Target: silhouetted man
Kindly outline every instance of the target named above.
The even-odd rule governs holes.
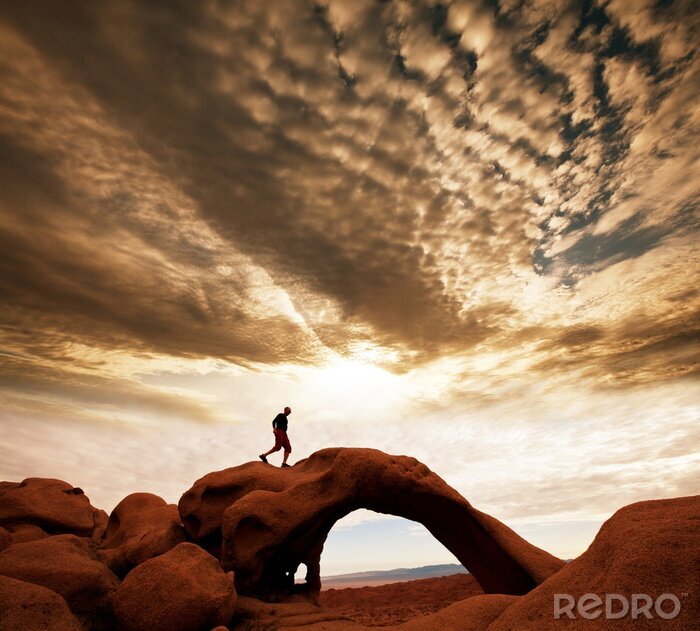
[[[268,462],[266,457],[272,453],[284,448],[283,462],[281,467],[289,467],[287,460],[291,451],[291,446],[287,435],[288,421],[287,416],[292,413],[290,407],[285,407],[283,413],[279,413],[272,422],[273,432],[275,439],[274,447],[267,452],[258,456],[264,463]]]

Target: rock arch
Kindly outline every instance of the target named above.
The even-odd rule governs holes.
[[[374,449],[354,448],[332,448],[319,451],[286,470],[255,462],[210,474],[199,480],[181,498],[179,508],[183,523],[190,536],[219,557],[225,570],[234,570],[237,590],[241,593],[274,600],[293,591],[304,591],[314,598],[320,589],[320,559],[326,537],[336,521],[360,507],[421,522],[475,577],[487,593],[524,594],[562,567],[563,561],[530,544],[498,520],[478,510],[425,465],[411,457],[390,455]],[[301,562],[307,566],[306,585],[294,586],[294,575]]]

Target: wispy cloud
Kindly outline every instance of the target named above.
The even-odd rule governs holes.
[[[293,401],[308,426],[297,434],[300,454],[327,444],[366,445],[418,454],[481,505],[514,520],[569,514],[584,503],[597,517],[624,500],[691,491],[689,455],[698,439],[690,430],[698,366],[697,220],[698,194],[698,13],[691,1],[647,2],[358,2],[281,3],[13,3],[0,15],[0,390],[4,424],[11,431],[0,476],[22,477],[25,472],[79,475],[83,459],[69,442],[88,435],[97,453],[141,454],[139,478],[169,496],[207,468],[246,458],[273,401]],[[156,427],[171,427],[166,444],[189,453],[161,484],[153,452]],[[126,492],[117,462],[99,469],[105,503]],[[236,444],[225,457],[206,454],[222,439]],[[128,447],[113,449],[113,430]],[[479,483],[466,485],[465,470]]]

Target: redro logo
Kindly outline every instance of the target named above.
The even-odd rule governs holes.
[[[680,614],[681,604],[679,598],[673,594],[665,593],[658,596],[655,600],[649,594],[631,594],[631,601],[624,595],[615,593],[605,594],[604,598],[592,593],[585,593],[577,599],[569,594],[554,594],[554,618],[559,620],[563,617],[574,619],[578,617],[586,619],[595,619],[603,615],[605,619],[621,619],[628,615],[633,619],[637,619],[643,616],[648,619],[656,617],[666,620],[674,619]],[[670,611],[668,605],[664,606],[667,602],[671,603]]]

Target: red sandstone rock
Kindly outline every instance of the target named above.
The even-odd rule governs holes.
[[[9,546],[12,541],[12,537],[11,533],[4,528],[0,527],[0,552],[4,549]]]
[[[197,482],[180,500],[180,512],[187,532],[202,543],[216,549],[219,527],[223,537],[222,560],[225,569],[235,569],[237,590],[270,599],[298,589],[293,584],[295,571],[302,562],[307,566],[306,590],[313,598],[320,588],[320,555],[328,533],[337,520],[360,507],[391,514],[420,522],[462,562],[478,580],[485,591],[519,594],[527,592],[562,567],[562,561],[528,543],[499,521],[475,509],[443,480],[414,458],[387,455],[379,450],[335,448],[320,451],[286,470],[259,463],[251,463],[206,476]]]
[[[228,623],[233,614],[236,598],[232,573],[224,573],[217,560],[199,547],[190,543],[181,543],[166,553],[148,560],[131,571],[113,597],[114,612],[119,631],[151,631],[155,629],[166,629],[170,631],[191,631],[197,629],[207,629]]]
[[[82,627],[77,619],[71,612],[65,600],[51,589],[0,575],[0,630],[5,631],[82,631]]]
[[[0,485],[0,525],[7,528],[17,524],[33,524],[52,534],[68,533],[84,536],[91,536],[94,529],[97,509],[91,506],[89,500],[80,489],[60,480],[40,478],[29,478],[20,483],[4,482]]]
[[[118,578],[104,565],[97,561],[86,540],[73,535],[56,535],[30,542],[14,544],[0,552],[0,574],[49,588],[65,598],[73,612],[91,614],[105,607],[110,594],[118,584]]]
[[[568,629],[690,629],[700,617],[697,595],[700,585],[697,551],[700,547],[700,496],[637,503],[619,510],[603,527],[587,552],[555,573],[564,564],[524,541],[498,521],[478,511],[437,476],[413,459],[365,449],[329,449],[317,453],[287,471],[253,462],[204,477],[182,497],[179,507],[189,531],[204,545],[216,548],[223,538],[224,559],[243,574],[242,585],[278,597],[290,589],[291,577],[301,561],[311,569],[306,591],[316,590],[321,550],[329,529],[339,518],[360,506],[420,521],[492,590],[502,572],[502,585],[520,589],[549,577],[524,597],[493,594],[473,597],[394,628],[401,631],[464,630],[485,631]],[[106,608],[111,594],[120,631],[208,629],[231,621],[236,599],[232,574],[225,574],[215,559],[193,544],[184,543],[135,567],[115,593],[116,577],[95,559],[92,540],[71,535],[49,536],[43,529],[75,528],[78,505],[60,496],[67,485],[58,481],[29,479],[25,486],[0,482],[0,513],[11,536],[13,542],[0,553],[0,629],[30,631],[34,629],[81,630],[79,623],[67,607],[93,622],[96,609]],[[681,602],[681,614],[673,620],[623,618],[612,623],[604,619],[553,619],[553,600],[556,593],[574,595],[616,593],[631,599],[631,594],[674,594]],[[116,544],[105,551],[154,550],[148,540],[142,547],[135,541],[139,532],[158,541],[173,519],[173,508],[146,493],[124,499],[105,541]],[[307,631],[359,631],[365,627],[295,596],[290,603],[269,605],[244,597],[235,615],[246,624],[260,615],[284,627],[304,624]],[[87,504],[96,539],[105,516]],[[33,507],[21,493],[33,495],[40,505]],[[69,486],[66,495],[86,498]],[[22,538],[38,539],[16,544]],[[152,509],[159,517],[147,517]]]
[[[230,628],[235,631],[253,629],[283,631],[294,628],[298,631],[363,631],[370,628],[347,619],[337,611],[320,607],[301,595],[295,595],[281,602],[269,603],[252,597],[240,596],[237,602],[235,613],[231,623]]]
[[[666,500],[643,501],[621,508],[604,524],[588,550],[508,609],[489,627],[490,631],[531,631],[570,629],[660,629],[671,631],[695,628],[700,617],[700,563],[698,555],[700,548],[700,496]],[[577,619],[553,618],[554,594],[569,594],[577,598],[586,593],[598,594],[602,598],[611,593],[623,595],[631,602],[631,594],[648,594],[654,599],[667,592],[679,598],[681,609],[677,618],[668,620],[660,618],[635,620],[629,615],[617,620],[606,620],[604,614],[593,620],[582,618],[574,608]],[[663,611],[672,611],[672,603],[666,601]],[[615,601],[612,611],[619,611],[622,606]]]
[[[8,525],[7,529],[10,533],[12,539],[12,543],[22,543],[48,537],[51,536],[41,528],[32,524],[17,524],[15,525]]]
[[[180,499],[178,506],[182,522],[188,534],[195,540],[206,548],[218,553],[221,545],[221,529],[224,511],[235,502],[253,490],[262,489],[277,492],[284,490],[289,484],[289,479],[279,475],[280,471],[276,467],[258,466],[258,462],[246,464],[211,473],[198,480]],[[290,469],[284,473],[291,473]]]
[[[110,516],[98,556],[115,572],[120,575],[151,558],[164,553],[185,540],[185,533],[180,523],[180,517],[176,506],[167,504],[161,497],[147,493],[135,493],[128,496],[119,503]]]
[[[109,516],[103,509],[93,509],[93,514],[94,528],[91,536],[94,540],[99,542],[103,539],[107,528]]]

